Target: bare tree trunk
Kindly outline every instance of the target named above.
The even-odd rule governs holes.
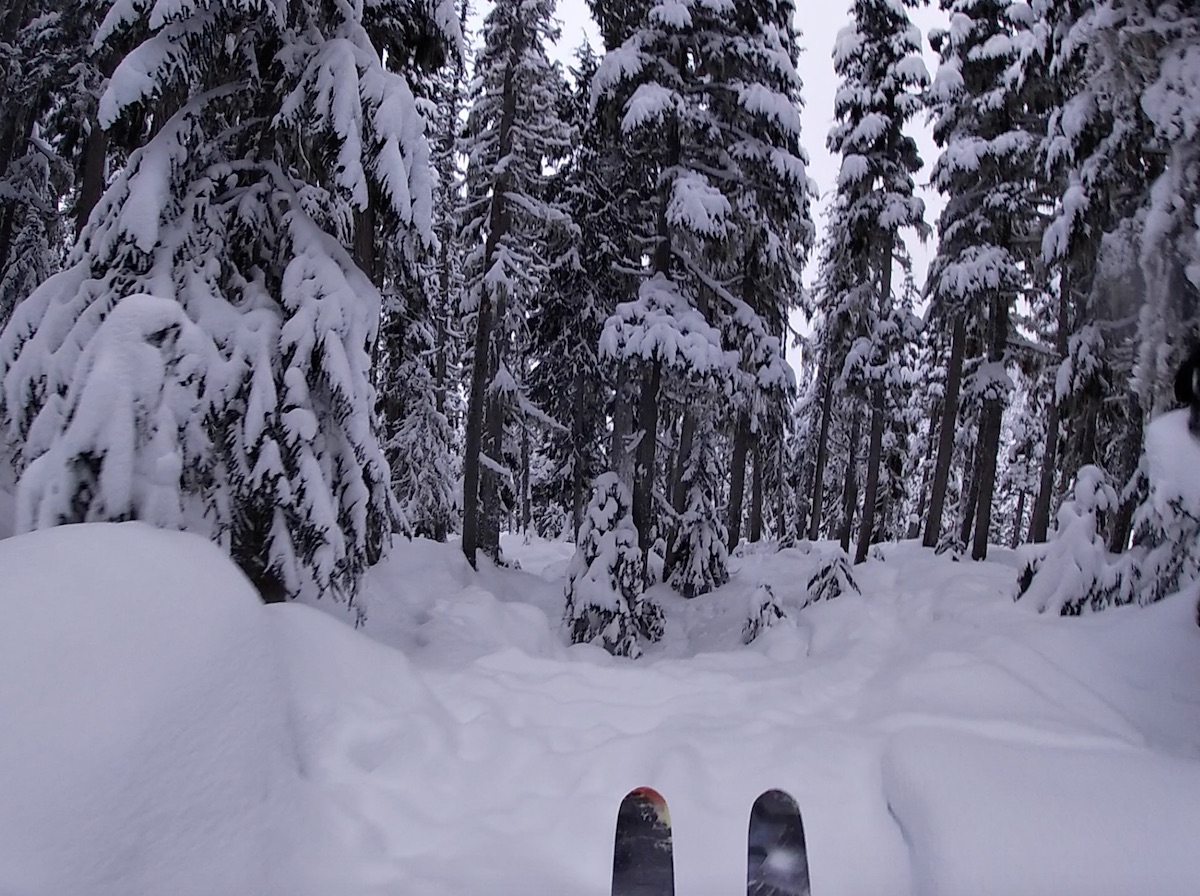
[[[463,552],[471,567],[477,567],[477,552],[480,547],[497,549],[498,545],[484,544],[484,537],[492,528],[491,524],[484,526],[481,517],[481,486],[487,490],[493,477],[481,476],[481,455],[484,450],[484,417],[489,405],[488,386],[494,375],[492,344],[493,318],[494,312],[492,295],[486,284],[482,284],[479,293],[473,363],[464,443]],[[510,227],[506,198],[509,175],[502,170],[496,177],[489,210],[490,224],[484,247],[484,270],[490,269],[497,246]],[[511,153],[516,109],[516,96],[512,81],[512,70],[524,48],[517,42],[510,50],[510,61],[505,73],[501,120],[499,131],[499,154],[503,159]],[[482,511],[495,511],[495,500],[485,502]],[[497,316],[503,321],[502,310]]]
[[[634,476],[634,453],[630,448],[634,419],[634,403],[627,368],[623,366],[618,370],[614,397],[612,437],[609,461],[610,468],[615,471],[623,484],[632,492]]]
[[[975,446],[967,459],[964,486],[963,490],[959,497],[959,522],[958,543],[965,547],[969,543],[974,524],[979,492],[978,459],[980,455],[980,446],[983,435],[983,428],[981,424],[977,429]]]
[[[840,542],[843,551],[848,552],[857,502],[858,490],[857,470],[859,441],[861,426],[861,416],[856,410],[853,415],[845,476],[843,487],[843,517],[840,534]]]
[[[885,398],[882,386],[876,383],[871,390],[872,400],[867,477],[864,498],[863,511],[855,554],[855,563],[860,563],[866,560],[874,529],[878,494],[885,412]]]
[[[749,416],[744,412],[739,415],[734,435],[733,452],[730,473],[730,492],[728,516],[728,549],[731,553],[740,542],[745,484],[746,463],[750,440]]]
[[[1003,414],[1005,405],[1003,397],[994,397],[985,402],[981,424],[980,455],[978,459],[979,487],[972,560],[985,560],[987,554],[997,474]],[[998,293],[993,299],[992,308],[991,336],[988,359],[990,364],[1002,366],[1008,339],[1009,319],[1009,297]]]
[[[653,498],[659,409],[658,398],[662,375],[661,362],[656,359],[650,362],[644,377],[638,410],[639,440],[636,455],[635,484],[632,509],[634,522],[639,534],[639,544],[645,560],[652,545]]]
[[[808,530],[808,539],[814,541],[819,539],[823,506],[824,476],[828,458],[828,440],[832,410],[833,372],[827,368],[827,359],[822,359],[822,377],[821,421],[819,431]]]
[[[573,458],[572,481],[572,521],[574,540],[577,541],[585,506],[587,486],[587,473],[585,459],[585,432],[584,409],[586,404],[585,381],[582,369],[577,369],[574,375],[574,412],[572,424],[572,450]]]
[[[87,139],[82,169],[82,174],[75,212],[75,237],[80,235],[91,213],[104,192],[108,146],[108,132],[100,127],[97,121],[91,121],[91,130]]]
[[[684,470],[690,458],[696,430],[696,416],[691,410],[685,408],[680,429],[680,435],[673,467],[671,495],[672,506],[677,514],[681,514],[684,509],[686,498],[686,490],[683,485],[683,476]]]
[[[1022,525],[1027,497],[1027,492],[1022,488],[1019,493],[1012,534],[1010,541],[1010,547],[1014,549],[1020,544],[1020,540]]]
[[[530,477],[531,457],[529,431],[528,424],[522,426],[521,463],[521,530],[523,534],[528,534],[531,521],[531,496]]]
[[[508,473],[510,494],[515,491],[512,470],[507,467],[504,454],[504,438],[508,398],[495,389],[496,376],[506,367],[507,353],[507,297],[504,290],[499,290],[495,304],[495,315],[490,342],[488,368],[488,388],[485,407],[485,430],[482,450],[493,463],[482,470],[480,493],[481,519],[479,530],[479,546],[497,563],[501,560],[500,535],[506,510],[502,497],[505,474],[502,469]]]
[[[959,311],[954,318],[939,436],[937,457],[923,542],[925,547],[935,547],[940,536],[947,489],[955,442],[955,430],[965,348],[965,324],[963,312]]]
[[[751,509],[749,525],[749,541],[754,544],[761,540],[763,524],[764,485],[762,447],[761,437],[755,436],[752,441],[751,456],[753,467]]]
[[[1030,541],[1036,543],[1045,542],[1048,532],[1058,454],[1060,413],[1055,389],[1048,410],[1047,430],[1039,481],[1039,489],[1034,503],[1029,532]],[[1063,271],[1060,284],[1057,317],[1056,348],[1060,365],[1065,361],[1068,352],[1070,283],[1069,274],[1071,265],[1066,265]]]

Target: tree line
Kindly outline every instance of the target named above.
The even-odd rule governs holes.
[[[1149,515],[1144,426],[1170,403],[1171,370],[1197,326],[1200,18],[1182,4],[1103,0],[941,0],[947,27],[923,36],[910,19],[920,0],[855,0],[832,53],[839,85],[827,144],[841,168],[819,242],[801,125],[800,37],[794,0],[588,0],[604,48],[581,47],[569,69],[550,60],[558,32],[552,0],[496,0],[474,41],[464,40],[467,0],[378,0],[360,5],[259,0],[121,0],[66,9],[51,0],[13,0],[0,17],[0,100],[0,414],[19,530],[79,521],[135,519],[196,530],[223,544],[267,599],[332,597],[352,603],[359,580],[399,533],[460,540],[467,559],[501,562],[500,535],[507,527],[576,540],[565,609],[570,634],[626,654],[661,633],[661,612],[645,591],[659,579],[692,597],[727,581],[729,553],[744,542],[834,539],[857,562],[877,543],[919,537],[927,546],[984,559],[991,544],[1043,543],[1079,513],[1077,482],[1114,494],[1085,513],[1106,554],[1132,557],[1092,601],[1143,599],[1147,553],[1166,539],[1164,519]],[[939,148],[932,179],[948,203],[935,223],[919,198],[920,156],[911,131],[929,121]],[[915,283],[907,245],[937,238],[927,283]],[[921,58],[926,39],[941,59],[932,76]],[[800,340],[800,370],[785,361],[788,340]],[[788,322],[800,312],[812,323],[802,338]]]

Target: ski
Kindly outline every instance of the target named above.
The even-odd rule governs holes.
[[[611,896],[674,896],[674,880],[671,826],[667,805],[660,793],[648,787],[641,787],[633,790],[623,799],[618,812],[615,837]]]
[[[803,825],[799,807],[791,796],[781,790],[771,790],[760,795],[753,805],[749,819],[747,865],[747,896],[810,896],[809,874]]]

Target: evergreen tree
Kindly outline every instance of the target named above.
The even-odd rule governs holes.
[[[65,439],[89,475],[63,476],[55,487],[74,493],[70,503],[26,519],[32,526],[142,513],[139,504],[95,505],[98,493],[79,484],[121,467],[127,481],[152,480],[184,510],[182,523],[223,543],[267,599],[328,594],[350,601],[363,570],[380,557],[399,518],[377,432],[370,354],[379,324],[381,294],[362,267],[364,232],[408,246],[431,238],[428,151],[422,121],[406,79],[385,65],[380,47],[387,41],[389,64],[438,62],[456,38],[451,18],[400,2],[330,8],[312,1],[278,8],[229,0],[203,7],[117,4],[95,35],[99,46],[129,46],[99,102],[99,125],[107,130],[140,121],[150,136],[117,172],[86,224],[67,266],[20,305],[0,339],[3,400],[22,472]],[[169,369],[185,317],[214,351],[186,353],[206,363],[160,381],[158,407],[178,407],[164,398],[181,381],[198,390],[202,404],[170,438],[141,433],[134,442],[93,437],[91,448],[74,441],[72,426],[95,412],[88,389],[71,391],[102,352],[107,317],[117,312],[148,324],[151,316],[136,313],[139,292],[173,303],[181,310],[158,331],[139,326],[130,336],[158,353]],[[47,486],[39,474],[20,486],[44,494]],[[180,458],[207,457],[196,469],[177,465]],[[173,425],[156,413],[159,434]],[[143,395],[140,406],[154,408],[156,399]]]
[[[601,347],[629,382],[638,382],[634,515],[643,551],[649,551],[656,526],[653,514],[661,408],[667,395],[686,396],[677,451],[681,473],[699,422],[685,407],[705,395],[738,394],[743,359],[727,345],[743,342],[737,328],[753,333],[750,344],[778,344],[782,331],[771,327],[796,266],[796,235],[805,233],[809,187],[799,137],[799,79],[795,72],[790,2],[751,4],[741,16],[735,9],[688,1],[649,7],[640,18],[623,20],[629,25],[624,42],[607,53],[593,82],[597,112],[624,134],[631,168],[644,172],[656,189],[639,223],[640,253],[649,259],[649,270],[634,301],[621,304],[606,326]],[[685,493],[678,473],[672,503],[680,511]],[[740,278],[746,291],[740,296],[729,285]],[[767,354],[767,367],[783,371]]]
[[[728,582],[727,534],[713,500],[720,477],[710,423],[706,422],[695,438],[682,477],[685,490],[685,505],[676,533],[672,554],[675,558],[669,583],[686,597],[691,598],[708,592]]]
[[[640,568],[643,560],[632,518],[630,493],[615,473],[606,473],[597,478],[582,523],[575,553],[567,574],[565,620],[572,643],[598,642],[615,655],[635,658],[641,654],[641,640],[658,641],[663,635],[663,611],[643,593],[644,571]]]
[[[1035,85],[1020,82],[1012,73],[1022,51],[1021,33],[1029,24],[1006,0],[942,0],[942,8],[951,14],[951,29],[931,36],[942,61],[929,94],[935,115],[934,136],[943,150],[934,168],[934,182],[948,199],[939,223],[939,248],[928,278],[931,297],[954,329],[938,463],[925,542],[937,537],[951,459],[946,437],[958,410],[950,397],[957,397],[968,330],[979,338],[983,357],[965,386],[971,393],[965,401],[981,403],[979,431],[966,506],[974,533],[971,556],[982,560],[987,552],[1003,414],[1012,386],[1006,367],[1012,305],[1027,284],[1026,248],[1037,221],[1037,185],[1032,160],[1038,146],[1037,135],[1028,129],[1030,97]]]
[[[892,270],[908,260],[900,248],[900,230],[912,229],[923,238],[926,232],[923,202],[915,196],[915,176],[922,164],[914,141],[903,130],[922,105],[921,92],[930,81],[920,54],[920,35],[910,22],[905,4],[875,0],[858,0],[851,8],[851,23],[839,32],[833,64],[842,81],[835,99],[836,124],[829,134],[828,148],[841,156],[837,198],[831,218],[820,299],[830,304],[825,363],[834,365],[827,374],[847,377],[854,393],[865,396],[871,410],[862,523],[855,553],[856,563],[864,560],[875,533],[885,435],[889,435],[887,370],[901,358],[904,340],[914,334],[909,311],[896,309]],[[831,400],[822,407],[823,414],[833,412]]]
[[[526,313],[553,263],[544,251],[553,229],[571,226],[560,206],[548,201],[546,165],[567,155],[571,135],[558,114],[565,87],[560,71],[546,57],[546,43],[557,37],[552,0],[500,0],[485,19],[482,48],[476,60],[475,101],[469,113],[462,150],[467,157],[467,203],[465,209],[464,245],[475,245],[466,258],[465,309],[474,319],[475,332],[464,451],[463,552],[473,565],[479,549],[498,560],[502,482],[514,480],[513,470],[504,463],[505,422],[520,393],[518,359],[512,341],[524,330]]]

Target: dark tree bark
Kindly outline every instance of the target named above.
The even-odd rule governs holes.
[[[750,428],[748,415],[743,412],[739,416],[734,436],[733,451],[730,473],[730,492],[728,516],[728,549],[731,553],[740,542],[744,500],[746,464],[750,441]]]
[[[839,540],[843,551],[848,552],[852,533],[858,494],[858,481],[857,476],[858,454],[861,425],[861,417],[856,411],[853,415],[843,487],[843,516]]]
[[[929,515],[926,522],[923,543],[925,547],[935,547],[940,536],[950,469],[954,452],[956,423],[965,347],[965,321],[960,311],[955,317],[952,327],[951,349],[948,363],[945,393],[943,398],[937,457],[930,496]]]
[[[980,454],[978,458],[979,488],[975,524],[975,536],[972,548],[972,560],[985,560],[987,554],[996,483],[1003,414],[1005,406],[1004,397],[990,397],[985,403],[981,425]],[[1010,303],[1007,294],[994,295],[992,303],[992,317],[988,361],[992,364],[1003,364],[1008,338]]]
[[[752,440],[751,453],[753,468],[751,506],[749,525],[749,542],[755,543],[761,540],[763,524],[764,487],[762,442],[760,438],[756,437]]]
[[[824,476],[828,458],[828,440],[832,410],[833,374],[824,364],[822,370],[822,383],[821,416],[813,481],[807,539],[814,541],[818,539],[820,534],[824,492]]]
[[[878,494],[884,425],[884,419],[886,411],[885,400],[882,386],[877,384],[871,388],[872,401],[869,442],[868,465],[862,517],[855,554],[855,564],[865,561],[874,532]]]
[[[574,411],[572,423],[572,454],[573,458],[572,481],[572,521],[574,537],[577,542],[587,498],[586,439],[584,409],[586,405],[585,378],[582,369],[577,369],[574,375]]]
[[[1010,547],[1014,549],[1019,546],[1023,520],[1025,512],[1025,507],[1027,499],[1027,493],[1023,488],[1019,493],[1012,534],[1010,541]]]
[[[1047,434],[1043,452],[1039,482],[1039,488],[1034,504],[1030,523],[1029,541],[1042,544],[1047,539],[1054,488],[1055,474],[1058,457],[1060,413],[1056,394],[1052,393],[1047,421]],[[1064,362],[1068,353],[1069,321],[1068,315],[1070,286],[1069,274],[1070,266],[1066,264],[1062,274],[1057,311],[1056,350],[1060,364]]]
[[[657,359],[650,362],[644,376],[638,410],[639,440],[636,453],[637,461],[635,471],[632,516],[639,535],[639,544],[645,561],[652,545],[653,500],[659,408],[658,397],[661,384],[662,370],[661,362]]]
[[[498,550],[498,545],[491,545],[486,531],[492,528],[481,519],[481,486],[489,486],[494,477],[481,475],[481,455],[484,450],[484,418],[488,403],[488,386],[494,376],[492,338],[495,309],[488,288],[480,288],[464,447],[463,552],[471,567],[477,567],[477,552],[481,546],[486,550]],[[485,242],[484,270],[490,269],[496,249],[502,237],[507,234],[511,221],[506,198],[510,176],[502,170],[495,178],[489,211],[489,229]],[[507,157],[512,151],[516,98],[511,76],[513,63],[506,69],[499,136],[500,157]],[[514,60],[525,50],[515,42],[512,51]],[[485,504],[484,511],[496,509],[494,500]]]

